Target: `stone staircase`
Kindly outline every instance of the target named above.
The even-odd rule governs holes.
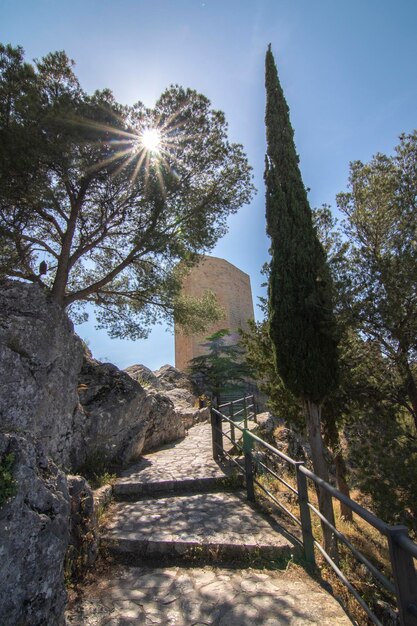
[[[297,548],[274,522],[256,511],[246,500],[242,491],[242,482],[231,477],[232,467],[227,465],[220,466],[211,459],[210,425],[201,424],[194,427],[187,438],[178,444],[165,447],[156,453],[148,455],[136,466],[130,469],[114,486],[114,494],[117,500],[110,508],[107,516],[108,520],[100,543],[114,555],[127,555],[139,557],[174,557],[197,556],[207,561],[250,559],[251,555],[261,558],[290,558]]]
[[[122,475],[114,485],[115,500],[107,510],[100,546],[115,558],[112,571],[97,575],[97,579],[70,608],[67,618],[69,626],[115,626],[129,624],[160,624],[166,626],[262,626],[316,624],[332,626],[346,626],[351,623],[337,602],[299,567],[287,567],[280,571],[272,571],[280,564],[289,563],[298,548],[279,525],[246,501],[241,482],[234,477],[231,465],[218,465],[211,456],[211,429],[209,424],[199,424],[191,429],[185,439],[147,455]],[[265,569],[259,572],[250,568],[256,562],[262,562]]]

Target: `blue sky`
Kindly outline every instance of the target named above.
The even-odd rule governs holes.
[[[347,187],[349,161],[359,159],[365,161],[378,151],[391,152],[401,132],[411,132],[417,125],[417,2],[413,0],[74,0],[0,0],[0,42],[23,45],[28,60],[62,48],[76,61],[76,73],[86,91],[109,87],[120,102],[130,104],[139,100],[151,107],[165,87],[176,83],[199,90],[211,99],[214,108],[223,110],[229,123],[229,139],[243,143],[253,169],[258,193],[251,205],[243,208],[229,220],[229,232],[218,244],[212,254],[226,259],[250,275],[255,303],[262,291],[260,269],[268,257],[268,241],[265,234],[263,173],[265,146],[264,115],[264,58],[267,45],[271,43],[283,87],[290,109],[304,182],[310,189],[311,206],[328,203],[335,209],[335,195]],[[135,342],[110,340],[104,331],[96,331],[92,321],[76,329],[87,340],[95,356],[123,367],[140,362],[154,369],[167,362],[174,363],[174,337],[163,327],[157,327],[147,340]]]

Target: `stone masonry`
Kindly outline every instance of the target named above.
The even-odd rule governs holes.
[[[203,333],[189,336],[183,334],[176,328],[175,333],[175,367],[181,370],[186,369],[190,360],[205,353],[205,349],[202,346],[206,338],[218,330],[228,328],[233,334],[239,328],[247,329],[247,321],[254,318],[254,314],[250,279],[248,275],[224,259],[214,257],[202,256],[201,262],[193,268],[183,283],[183,290],[186,295],[196,297],[202,296],[205,291],[209,290],[214,292],[220,305],[225,310],[225,316]]]

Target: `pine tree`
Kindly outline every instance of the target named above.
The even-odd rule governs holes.
[[[270,332],[277,370],[287,388],[303,402],[314,470],[317,475],[328,482],[329,478],[321,431],[321,410],[323,401],[335,386],[337,375],[337,349],[336,328],[332,304],[332,284],[325,253],[314,229],[311,211],[299,167],[299,161],[295,148],[288,107],[279,80],[273,54],[269,45],[266,55],[266,119],[267,150],[265,173],[267,231],[271,239],[271,270],[269,284],[269,304]],[[319,490],[319,506],[321,511],[330,522],[335,523],[331,499],[325,491]],[[331,532],[323,525],[323,531],[326,549],[334,554],[335,546]]]
[[[221,329],[206,338],[206,342],[201,345],[208,353],[192,358],[188,370],[191,374],[198,375],[203,375],[205,385],[212,394],[217,406],[221,406],[221,395],[235,391],[243,387],[251,373],[251,369],[244,360],[244,351],[240,345],[232,342],[234,338],[228,329]]]

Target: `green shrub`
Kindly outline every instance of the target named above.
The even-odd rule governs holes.
[[[87,458],[83,465],[78,469],[78,473],[87,479],[92,489],[96,489],[104,485],[112,482],[117,476],[111,472],[110,464],[104,452],[100,450],[94,450]]]
[[[12,452],[3,456],[0,463],[0,508],[9,500],[15,496],[17,492],[17,484],[13,477],[12,473],[15,460],[15,456]]]
[[[391,415],[391,419],[383,419],[380,414],[370,415],[356,423],[356,436],[350,443],[350,459],[354,466],[352,473],[352,484],[362,492],[371,496],[374,512],[385,521],[392,524],[405,524],[415,537],[417,532],[417,443],[411,418],[405,412]]]

